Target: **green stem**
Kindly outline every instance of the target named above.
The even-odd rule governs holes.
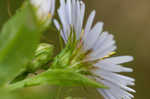
[[[11,91],[23,88],[27,87],[26,86],[26,84],[27,80],[23,80],[25,81],[21,81],[13,84],[8,85],[7,88]]]

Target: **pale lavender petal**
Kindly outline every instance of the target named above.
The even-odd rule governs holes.
[[[134,81],[136,81],[132,78],[125,76],[114,73],[113,73],[106,71],[102,70],[104,71],[97,71],[99,70],[95,71],[95,73],[104,79],[113,83],[128,91],[130,91],[135,92],[127,87],[125,86],[130,85],[134,85]]]
[[[104,90],[106,95],[104,96],[105,98],[108,93],[112,93],[116,98],[117,99],[129,99],[134,98],[134,96],[122,89],[118,86],[113,84],[113,83],[110,82],[105,80],[101,80],[99,81],[109,87],[109,89],[98,89],[99,92],[103,94]],[[112,98],[107,98],[110,99]]]
[[[57,29],[60,31],[60,24],[59,23],[55,18],[54,21],[53,21]]]
[[[114,64],[120,64],[128,62],[133,61],[133,57],[131,56],[116,56],[118,57],[114,57],[108,58],[102,61],[107,62]]]
[[[121,66],[121,65],[112,64],[107,62],[103,62],[105,61],[103,60],[99,62],[94,65],[98,67],[101,69],[112,72],[132,72],[133,70],[133,69]]]
[[[51,6],[51,10],[50,10],[52,17],[54,15],[55,7],[55,0],[52,0]]]
[[[95,42],[97,41],[97,39],[102,31],[103,27],[103,23],[102,22],[98,22],[92,29],[93,30],[89,30],[91,31],[87,34],[87,36],[84,40],[84,45],[85,43],[84,48],[88,50],[89,49],[93,47]]]
[[[85,39],[91,28],[93,23],[96,12],[94,11],[93,10],[89,17],[86,24],[84,32],[85,36],[84,34],[84,39]]]

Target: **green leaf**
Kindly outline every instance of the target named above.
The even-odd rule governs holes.
[[[8,83],[10,81],[20,73],[24,68],[29,61],[30,60],[32,59],[35,49],[36,49],[39,42],[40,36],[39,26],[34,13],[31,6],[28,3],[28,5],[18,11],[16,15],[11,18],[4,26],[2,29],[2,31],[0,34],[0,86],[6,83],[6,82]]]
[[[67,86],[89,86],[97,88],[108,88],[106,87],[105,86],[101,84],[96,82],[96,81],[89,79],[89,78],[82,75],[73,71],[68,70],[56,69],[51,69],[38,75],[32,78],[29,78],[23,81],[21,81],[17,83],[10,85],[9,86],[10,90],[13,90],[26,87],[40,85],[47,84],[52,85]]]
[[[2,26],[9,18],[11,16],[15,14],[17,8],[19,8],[21,4],[22,4],[24,0],[0,0],[0,10],[1,14],[0,19],[0,31],[2,27]]]

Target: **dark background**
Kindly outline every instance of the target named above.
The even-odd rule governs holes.
[[[129,75],[135,78],[136,78],[136,86],[132,87],[138,92],[135,95],[135,99],[149,99],[150,95],[150,90],[149,92],[150,86],[150,78],[149,80],[150,72],[149,60],[150,54],[150,20],[150,0],[84,0],[82,1],[86,2],[86,7],[87,15],[94,9],[95,9],[97,13],[95,21],[103,21],[105,25],[104,26],[104,30],[106,30],[115,35],[115,40],[116,38],[118,48],[117,53],[119,55],[131,55],[135,58],[134,62],[127,64],[133,68],[134,68],[134,72],[130,74]],[[55,96],[54,92],[58,92],[58,88],[54,87],[41,86],[43,87],[28,88],[24,90],[19,91],[21,96],[25,98],[30,99],[34,96],[38,97],[40,99],[48,99],[53,96]],[[21,6],[23,0],[0,0],[0,29],[2,25],[2,24],[7,21],[9,17],[15,13],[16,9],[17,8]],[[66,96],[71,94],[69,93],[73,93],[70,95],[74,96],[79,97],[85,97],[89,99],[99,99],[99,95],[98,94],[94,89],[90,88],[74,88],[68,91],[68,88],[63,88],[63,90],[67,90]],[[58,45],[56,42],[57,38],[55,34],[51,32],[47,32],[47,36],[48,35],[46,39],[51,43]],[[57,93],[57,95],[60,94],[64,94],[64,91],[59,92],[61,93]],[[51,89],[55,89],[55,91],[52,91]]]

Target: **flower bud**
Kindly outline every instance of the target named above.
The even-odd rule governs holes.
[[[55,0],[30,0],[30,2],[36,9],[36,11],[38,19],[42,21],[42,22],[45,21],[49,23],[51,21],[53,14],[54,16],[55,4]]]
[[[34,58],[33,59],[29,64],[27,68],[28,71],[30,72],[34,72],[39,69],[43,67],[42,66],[49,62],[52,58],[53,53],[53,49],[54,47],[52,45],[44,43],[41,43],[35,52]]]

